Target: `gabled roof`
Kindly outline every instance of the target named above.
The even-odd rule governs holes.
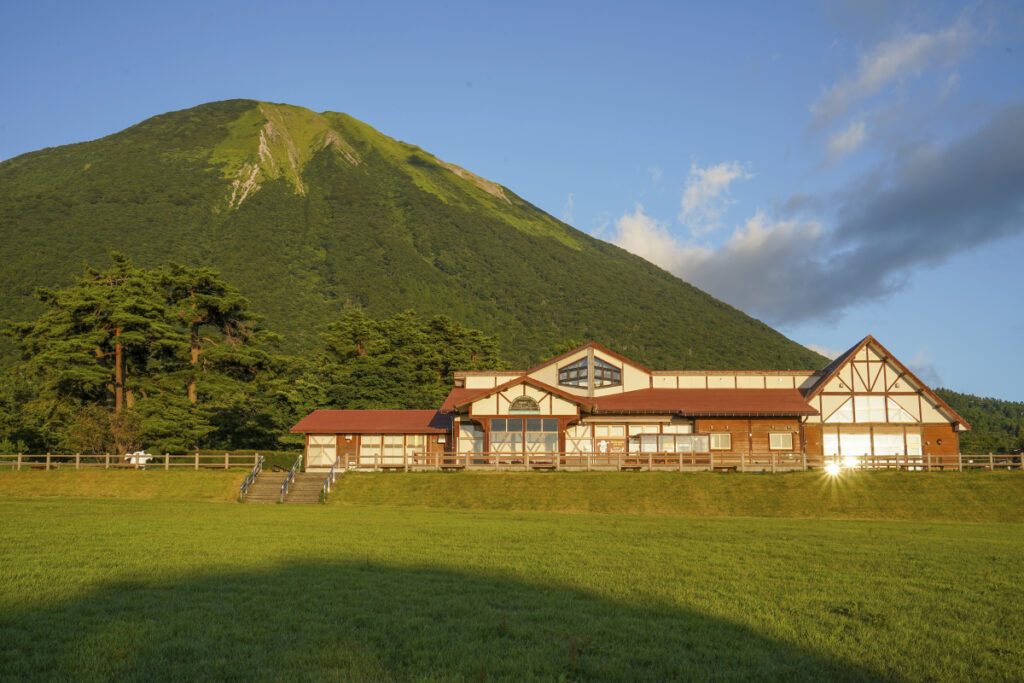
[[[894,364],[899,370],[913,381],[927,395],[958,422],[962,424],[969,430],[971,426],[942,399],[871,335],[869,334],[858,343],[836,358],[823,369],[820,378],[805,394],[808,401],[819,395],[828,382],[837,375],[840,369],[854,356],[866,346],[872,345],[880,352],[884,359]]]
[[[290,429],[294,433],[335,433],[384,434],[391,433],[414,434],[443,434],[449,432],[451,425],[451,417],[434,410],[315,410]]]
[[[525,374],[530,374],[540,369],[556,363],[561,360],[588,348],[592,348],[610,356],[624,363],[627,363],[645,372],[650,373],[650,369],[593,341],[589,341],[581,345],[543,362],[528,369]]]
[[[476,389],[456,388],[452,389],[442,406],[441,410],[446,412],[454,410],[474,401],[489,396],[520,384],[528,384],[543,391],[547,392],[579,405],[589,408],[592,404],[589,399],[565,391],[524,375],[494,387]]]
[[[643,389],[594,398],[594,413],[614,414],[629,413],[669,413],[689,416],[736,415],[781,416],[816,415],[817,410],[810,406],[797,389]]]

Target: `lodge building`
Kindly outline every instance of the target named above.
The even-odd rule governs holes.
[[[592,341],[524,371],[456,371],[454,387],[438,410],[316,410],[291,429],[306,436],[306,468],[314,470],[338,465],[351,469],[703,469],[776,470],[820,467],[833,459],[864,466],[892,466],[919,469],[949,466],[959,452],[959,432],[970,428],[967,422],[870,335],[818,371],[654,371]]]

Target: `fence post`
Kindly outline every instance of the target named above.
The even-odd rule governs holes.
[[[46,461],[45,467],[46,471],[49,471],[51,466],[51,456],[49,452],[46,455]]]
[[[135,468],[140,470],[142,461],[142,456],[136,456]]]
[[[802,471],[807,471],[807,462],[806,453],[805,451],[801,451]]]
[[[408,472],[409,468],[408,461],[408,451],[404,449],[403,450],[403,467],[405,472]]]
[[[927,471],[930,472],[932,471],[932,462],[931,453],[927,454]]]
[[[199,453],[197,449],[194,456],[194,467],[195,471],[199,471]]]
[[[586,471],[589,472],[591,471],[591,460],[592,454],[589,452],[587,452],[585,458],[586,456]]]
[[[80,457],[81,453],[76,453],[75,458],[76,471],[81,469]]]
[[[19,452],[17,455],[17,471],[21,471],[22,465],[22,453]]]
[[[165,452],[164,457],[164,468],[165,470],[169,470],[169,454]]]
[[[104,453],[104,467],[105,469],[109,469],[110,464],[109,459],[109,454]]]
[[[621,471],[622,469],[622,454],[621,452],[617,452],[616,456],[617,464],[617,471]]]
[[[744,456],[742,452],[739,454],[740,464],[740,470],[741,472],[745,472],[745,465]]]
[[[776,454],[774,453],[770,453],[771,472],[776,474]]]
[[[962,466],[962,453],[958,452],[957,457],[958,471],[962,471],[963,467]]]
[[[225,451],[224,458],[224,469],[227,470],[229,469],[229,453]]]
[[[653,457],[652,453],[648,453],[648,472],[653,471]]]

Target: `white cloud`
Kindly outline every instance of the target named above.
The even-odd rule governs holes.
[[[957,71],[953,71],[948,76],[939,94],[939,100],[945,100],[955,91],[959,84],[959,75]]]
[[[831,360],[833,360],[846,351],[844,350],[840,350],[815,344],[805,344],[805,347]]]
[[[637,203],[632,214],[625,214],[615,222],[616,233],[611,242],[667,270],[674,270],[680,245],[668,232],[666,227],[651,217],[644,214],[642,205]]]
[[[833,162],[855,151],[861,147],[866,139],[866,129],[865,122],[862,120],[853,122],[845,131],[836,134],[830,137],[827,142],[827,148],[829,161]]]
[[[681,204],[680,222],[687,226],[694,235],[712,231],[720,227],[720,219],[728,204],[724,196],[728,191],[730,184],[737,179],[749,179],[752,175],[738,162],[725,162],[702,169],[692,164],[687,180]]]
[[[652,182],[656,184],[661,182],[663,175],[663,170],[659,167],[655,166],[649,168],[649,172],[651,176]]]
[[[876,46],[860,58],[855,75],[840,81],[823,93],[811,108],[815,124],[823,126],[829,124],[855,104],[877,94],[888,85],[911,76],[919,76],[923,70],[933,63],[941,61],[950,61],[961,54],[973,38],[973,28],[962,18],[958,22],[943,30],[932,33],[905,33]]]
[[[574,217],[574,193],[569,193],[563,208],[562,217],[562,221],[568,224],[572,224]]]

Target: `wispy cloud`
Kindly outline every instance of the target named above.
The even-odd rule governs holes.
[[[922,73],[924,69],[936,63],[949,62],[962,54],[974,36],[974,30],[962,17],[950,27],[931,33],[904,33],[876,46],[861,57],[855,74],[838,82],[824,92],[811,106],[814,127],[827,127],[858,103],[874,96],[891,84]]]
[[[846,350],[841,350],[814,344],[805,344],[805,347],[831,360],[833,360],[843,353]]]
[[[562,221],[571,225],[574,220],[574,193],[569,193],[563,207],[562,216]]]
[[[721,217],[728,205],[726,197],[730,184],[737,179],[747,179],[751,177],[750,172],[736,160],[702,168],[692,165],[686,182],[679,219],[695,235],[712,231],[720,227]]]
[[[663,178],[663,170],[657,166],[653,166],[648,169],[653,183],[657,184],[661,182]]]
[[[864,120],[854,122],[845,130],[830,137],[827,142],[827,146],[828,158],[830,162],[834,162],[860,148],[866,140],[866,126]]]
[[[759,211],[742,225],[718,249],[682,243],[673,238],[664,225],[645,215],[641,205],[618,222],[615,242],[731,304],[775,324],[834,317],[848,306],[885,297],[903,286],[916,266],[940,263],[961,252],[1010,235],[1024,232],[1024,103],[1006,107],[980,129],[943,148],[926,147],[916,154],[904,155],[827,197],[801,198],[801,211],[832,205],[832,217],[777,219]]]

